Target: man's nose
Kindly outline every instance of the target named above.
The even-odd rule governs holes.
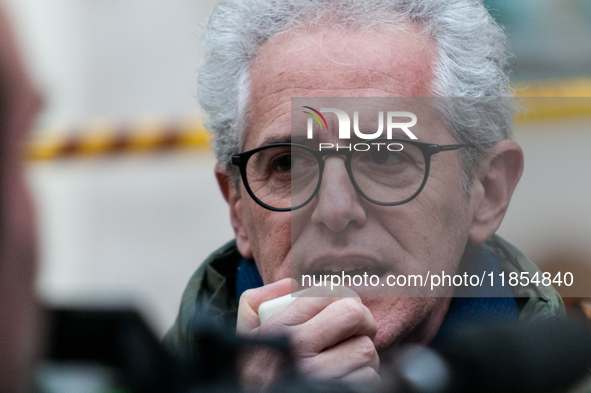
[[[365,223],[367,218],[366,213],[361,203],[361,197],[356,191],[350,179],[345,166],[345,157],[341,156],[333,156],[325,158],[325,163],[321,186],[317,196],[315,208],[311,218],[313,224],[318,225],[324,225],[334,232],[340,232],[350,225],[361,226]]]

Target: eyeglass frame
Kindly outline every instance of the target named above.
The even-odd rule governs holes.
[[[423,154],[425,161],[425,171],[423,180],[419,188],[413,195],[402,201],[396,202],[380,202],[373,199],[366,195],[361,189],[357,183],[353,175],[351,166],[352,158],[357,151],[353,149],[348,149],[328,148],[320,150],[314,149],[308,146],[296,143],[277,143],[263,146],[240,153],[231,156],[231,164],[238,166],[240,171],[242,182],[247,192],[256,203],[269,210],[277,212],[284,212],[297,210],[305,206],[313,200],[317,195],[321,185],[325,162],[324,157],[335,155],[340,155],[345,156],[345,166],[350,180],[357,193],[370,202],[377,205],[384,206],[398,206],[409,202],[418,196],[425,186],[429,176],[431,156],[443,151],[452,151],[469,146],[465,144],[442,145],[401,138],[393,138],[391,139],[377,139],[372,141],[372,143],[384,141],[391,143],[408,143],[418,148]],[[256,197],[253,192],[248,183],[246,168],[250,158],[259,151],[275,147],[300,147],[308,151],[317,159],[319,167],[318,182],[313,194],[306,201],[295,207],[283,208],[276,208],[266,204]]]

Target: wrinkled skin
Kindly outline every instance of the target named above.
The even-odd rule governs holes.
[[[241,299],[238,316],[238,332],[245,335],[262,336],[285,333],[294,341],[295,355],[300,369],[313,376],[355,383],[378,382],[379,353],[406,342],[427,343],[436,335],[450,304],[449,292],[438,297],[364,298],[362,302],[340,296],[325,298],[299,298],[260,326],[256,312],[261,303],[290,292],[292,245],[300,242],[313,250],[323,250],[324,255],[314,255],[312,250],[307,257],[326,263],[342,260],[382,261],[389,255],[397,255],[398,267],[418,265],[449,271],[456,270],[467,241],[482,243],[498,229],[523,166],[523,155],[518,145],[511,141],[503,141],[483,160],[469,198],[462,190],[460,161],[457,151],[433,156],[430,177],[423,192],[410,203],[392,208],[372,204],[357,195],[348,178],[342,156],[332,156],[326,159],[322,185],[317,197],[298,214],[268,211],[255,203],[242,188],[237,191],[219,164],[216,173],[223,193],[230,206],[232,223],[241,255],[254,259],[266,286],[245,292]],[[262,45],[251,71],[251,105],[243,152],[264,145],[271,139],[290,138],[291,97],[432,97],[433,70],[436,53],[433,43],[412,25],[404,31],[376,31],[357,35],[323,28],[275,37]],[[261,349],[243,362],[243,379],[247,385],[266,385],[277,377],[277,359]],[[418,136],[420,140],[440,144],[454,144],[450,134],[442,125],[435,122]]]

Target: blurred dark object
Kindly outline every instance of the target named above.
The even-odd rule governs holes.
[[[128,310],[93,310],[55,309],[50,312],[49,320],[50,324],[46,360],[54,364],[77,364],[106,367],[116,372],[116,385],[135,393],[178,392],[183,385],[187,385],[187,374],[169,353],[160,345],[159,341],[136,312]]]
[[[381,365],[380,373],[385,386],[383,392],[410,393],[442,393],[452,391],[453,383],[452,378],[454,373],[449,363],[437,352],[433,348],[415,345],[409,345],[401,348],[391,361]]]
[[[285,357],[288,371],[283,379],[265,391],[269,393],[311,392],[340,393],[351,391],[338,383],[309,380],[297,374],[291,365],[288,341],[284,338],[274,338],[267,340],[243,339],[223,329],[204,314],[194,320],[193,344],[198,348],[198,358],[192,359],[175,357],[166,350],[138,313],[130,310],[106,310],[56,309],[48,312],[49,327],[47,353],[38,373],[37,391],[45,393],[62,392],[67,388],[71,393],[80,391],[145,393],[208,392],[240,392],[236,365],[240,351],[255,346],[273,347]]]
[[[239,382],[237,364],[240,355],[255,346],[264,346],[273,348],[285,359],[289,369],[288,378],[295,377],[295,372],[291,363],[288,339],[282,337],[272,338],[265,340],[258,340],[241,338],[223,328],[206,315],[199,315],[193,322],[193,344],[197,349],[197,357],[189,360],[193,364],[192,371],[196,383],[205,391],[221,391],[228,392],[239,391]]]
[[[193,336],[198,355],[196,359],[177,359],[165,350],[136,312],[125,310],[60,310],[51,311],[51,328],[46,364],[62,366],[61,370],[70,370],[72,365],[82,365],[92,369],[107,381],[107,386],[95,391],[111,391],[137,393],[176,392],[240,392],[236,362],[241,350],[259,346],[273,347],[285,357],[288,371],[277,383],[264,391],[269,393],[326,392],[342,393],[353,390],[339,384],[308,379],[297,373],[290,358],[287,340],[280,338],[268,340],[252,340],[240,338],[212,323],[210,318],[202,316],[195,320]],[[406,393],[461,393],[465,392],[496,393],[539,393],[562,392],[588,374],[588,367],[591,362],[591,334],[586,325],[569,322],[547,321],[539,323],[478,327],[474,326],[459,329],[453,337],[435,348],[412,346],[401,348],[392,362],[384,361],[382,369],[383,385],[379,392]],[[60,374],[60,367],[46,367],[44,381],[51,381],[51,373]],[[39,392],[60,391],[40,385]],[[82,373],[78,380],[91,373]]]
[[[477,392],[486,393],[491,392],[521,393],[564,392],[575,383],[589,375],[588,368],[591,363],[591,333],[586,325],[563,321],[546,321],[539,323],[528,323],[512,325],[487,327],[470,327],[462,330],[449,342],[437,348],[452,370],[452,379],[448,392]]]

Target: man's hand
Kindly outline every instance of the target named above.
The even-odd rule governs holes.
[[[332,379],[352,384],[365,383],[378,383],[380,379],[377,373],[379,368],[379,358],[373,342],[377,329],[376,323],[369,309],[362,304],[358,296],[351,289],[339,288],[330,292],[323,288],[310,289],[316,292],[315,297],[299,297],[284,309],[278,312],[261,325],[257,312],[260,303],[291,293],[291,279],[285,279],[263,287],[246,291],[241,297],[238,313],[237,334],[261,338],[282,335],[290,338],[294,358],[300,371],[313,378]],[[244,359],[241,365],[241,379],[247,387],[255,387],[268,386],[277,376],[280,366],[278,358],[271,350],[259,349]],[[321,296],[325,291],[328,296]]]

